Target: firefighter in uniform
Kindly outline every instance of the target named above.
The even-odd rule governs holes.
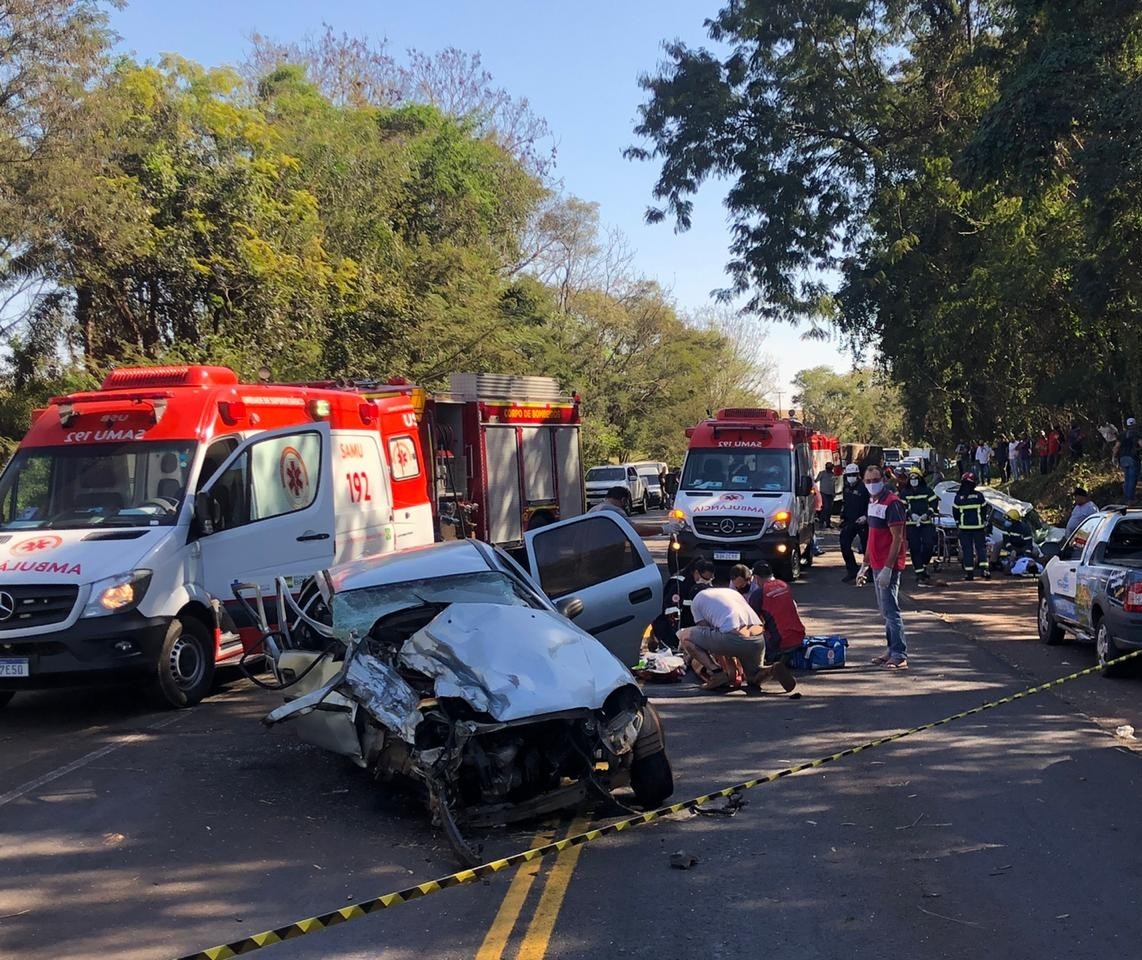
[[[930,583],[930,576],[927,569],[935,549],[936,538],[935,519],[939,511],[939,499],[927,484],[920,469],[913,466],[909,473],[908,482],[901,495],[906,507],[908,548],[918,583]]]
[[[867,531],[867,515],[870,496],[861,478],[859,465],[850,462],[844,469],[844,478],[841,520],[840,548],[846,567],[846,574],[842,582],[850,583],[856,580],[859,567],[854,555],[853,546],[855,540],[860,553],[864,553]]]
[[[974,579],[975,571],[979,569],[984,579],[990,579],[986,537],[990,508],[982,494],[976,487],[976,476],[970,472],[964,474],[953,504],[953,516],[958,528],[961,559],[964,571],[964,579],[970,581]]]

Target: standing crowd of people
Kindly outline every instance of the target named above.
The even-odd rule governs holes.
[[[663,612],[652,625],[652,642],[678,650],[702,680],[704,689],[757,688],[768,679],[774,679],[795,698],[796,680],[789,667],[790,658],[807,636],[790,586],[776,577],[767,562],[736,566],[730,571],[728,587],[714,587],[715,564],[701,557],[669,580]],[[816,476],[818,527],[830,529],[838,480],[841,494],[839,545],[845,567],[843,583],[874,584],[877,610],[884,625],[885,649],[872,662],[891,671],[907,669],[909,648],[898,596],[902,576],[910,560],[917,584],[930,583],[929,569],[936,547],[940,501],[921,469],[914,467],[903,474],[873,463],[862,468],[853,462],[838,471],[831,462]],[[1044,475],[1056,469],[1064,449],[1072,460],[1084,457],[1085,432],[1077,425],[1065,434],[1057,427],[1042,431],[1033,446],[1029,436],[957,444],[956,453],[961,476],[952,507],[964,580],[991,579],[987,533],[993,521],[992,510],[980,488],[995,479],[1002,481],[1030,475],[1035,456]],[[1134,500],[1142,458],[1142,440],[1135,419],[1130,417],[1122,434],[1114,433],[1111,458],[1123,471],[1126,502]],[[1081,485],[1073,490],[1074,505],[1066,527],[1068,535],[1099,508]],[[601,509],[623,509],[621,488],[616,488]]]

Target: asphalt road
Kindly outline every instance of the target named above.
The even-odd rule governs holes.
[[[1142,772],[1133,743],[1113,734],[1125,722],[1142,728],[1142,681],[1091,678],[750,791],[737,815],[682,815],[265,951],[266,958],[538,958],[775,956],[804,958],[963,957],[982,951],[1009,958],[1136,956],[1142,925],[1131,892],[1142,879],[1142,827],[1131,811]],[[276,698],[235,680],[191,712],[154,713],[128,692],[20,696],[0,714],[0,958],[172,958],[453,871],[448,849],[415,804],[380,789],[352,767],[257,723]],[[883,644],[869,589],[842,586],[834,548],[795,587],[804,616],[813,632],[844,632],[851,640],[849,668],[801,678],[802,698],[705,694],[688,683],[651,690],[666,720],[680,799],[941,717],[1095,662],[1088,647],[1042,648],[1034,639],[1034,581],[961,584],[905,592],[911,669],[896,675],[866,665]],[[581,828],[585,815],[489,834],[486,849],[494,857]],[[668,866],[673,852],[690,852],[699,862],[686,872]]]

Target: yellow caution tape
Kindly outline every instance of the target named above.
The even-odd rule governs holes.
[[[183,956],[178,960],[222,960],[245,955],[277,943],[320,932],[341,924],[495,874],[515,866],[614,834],[748,790],[881,746],[1026,698],[1099,671],[1097,665],[946,717],[728,787],[717,791],[613,822],[604,826],[410,887],[228,943]],[[1141,656],[1142,649],[1115,659],[1116,664]]]

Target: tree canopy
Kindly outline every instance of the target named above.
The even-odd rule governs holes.
[[[1028,0],[801,0],[734,0],[709,20],[710,50],[670,44],[660,72],[642,78],[648,96],[635,131],[643,140],[627,154],[660,164],[650,221],[671,217],[684,230],[694,218],[693,195],[705,179],[725,178],[732,234],[729,256],[730,294],[748,296],[750,310],[779,320],[836,326],[856,350],[873,346],[893,382],[901,385],[911,432],[938,441],[1072,418],[1121,421],[1140,406],[1138,286],[1142,104],[1142,9],[1127,0],[1045,3]]]
[[[681,429],[722,396],[755,397],[767,378],[761,353],[741,350],[730,327],[685,318],[658,284],[635,273],[624,240],[602,227],[595,204],[562,194],[551,181],[547,127],[523,101],[497,88],[476,55],[453,50],[396,63],[381,44],[331,33],[293,45],[256,38],[248,61],[237,69],[205,67],[172,54],[152,64],[112,55],[106,19],[94,0],[0,0],[0,393],[0,439],[21,436],[31,408],[55,392],[95,383],[114,364],[177,361],[226,363],[250,378],[265,364],[278,379],[404,376],[434,388],[458,371],[549,374],[583,396],[589,459],[650,455],[675,460],[686,443]]]

